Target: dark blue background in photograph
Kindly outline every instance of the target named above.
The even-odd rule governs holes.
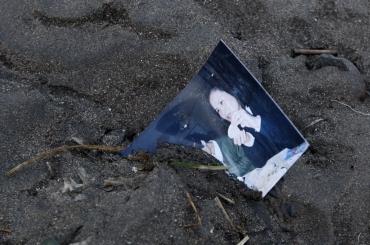
[[[253,115],[260,115],[262,123],[260,133],[257,137],[262,137],[261,141],[268,145],[259,147],[257,143],[248,149],[248,154],[256,163],[256,167],[261,167],[272,156],[285,148],[293,148],[305,142],[305,140],[258,82],[225,44],[221,40],[203,67],[180,94],[162,111],[158,118],[154,121],[136,138],[132,144],[121,152],[124,157],[139,151],[153,153],[161,143],[177,144],[192,147],[202,148],[201,140],[207,141],[227,136],[227,130],[230,123],[222,119],[210,105],[209,100],[210,90],[215,87],[232,95],[238,100],[242,107],[246,106],[250,107]],[[256,138],[256,143],[260,140]],[[266,151],[266,147],[271,150]]]

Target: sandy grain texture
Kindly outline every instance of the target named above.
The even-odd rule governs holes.
[[[370,4],[368,0],[347,1],[339,0],[288,1],[232,0],[117,1],[55,0],[45,1],[1,0],[0,16],[0,173],[37,153],[50,148],[82,141],[86,144],[128,144],[176,95],[204,62],[221,37],[251,69],[309,141],[312,146],[263,201],[220,172],[173,168],[167,163],[175,159],[206,162],[208,158],[198,152],[190,153],[178,148],[162,149],[148,171],[132,171],[141,163],[98,152],[72,151],[39,163],[10,178],[0,174],[0,244],[36,244],[48,240],[63,244],[86,241],[90,244],[236,244],[245,237],[231,228],[214,201],[219,193],[234,200],[236,204],[222,203],[235,225],[246,231],[250,239],[247,244],[275,243],[304,244],[370,244],[370,169],[370,117],[361,115],[334,101],[340,101],[363,113],[370,113],[370,101],[365,92],[370,80]],[[291,48],[337,49],[339,58],[328,56],[316,57],[292,56]],[[194,211],[187,201],[187,191],[191,195],[202,221],[201,226],[188,228],[183,225],[194,223]],[[81,188],[63,194],[64,181],[74,179]],[[104,179],[119,178],[123,183],[118,186],[104,187]],[[79,175],[82,167],[85,172],[83,181]]]

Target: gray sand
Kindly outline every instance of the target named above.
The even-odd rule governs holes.
[[[233,199],[237,204],[223,203],[233,222],[250,236],[249,244],[274,243],[305,244],[370,244],[370,169],[370,117],[358,114],[336,101],[344,102],[359,111],[370,113],[370,99],[366,97],[365,86],[370,86],[370,2],[366,0],[349,1],[339,0],[287,1],[236,0],[126,1],[71,0],[29,1],[1,0],[0,13],[0,244],[67,244],[86,240],[91,244],[235,244],[243,238],[242,234],[233,230],[214,201],[218,192]],[[122,159],[114,155],[94,152],[70,152],[33,165],[10,179],[2,174],[9,168],[43,150],[78,141],[95,144],[128,144],[176,95],[197,71],[221,37],[252,70],[311,144],[311,148],[292,168],[264,200],[258,200],[222,172],[187,170],[172,167],[167,164],[173,158],[188,158],[198,162],[204,157],[177,149],[164,149],[154,161],[154,167],[145,172],[133,172],[131,168],[139,163]],[[339,50],[338,58],[327,56],[319,57],[291,56],[291,48],[333,48]],[[186,192],[190,192],[202,218],[202,226],[189,228],[183,226],[195,222],[194,213],[186,198]],[[62,193],[64,179],[71,178],[84,186],[71,193]],[[125,177],[125,185],[113,188],[103,188],[103,181],[111,177]],[[317,119],[324,119],[309,128],[305,127]],[[46,162],[50,164],[55,173],[49,174]],[[81,178],[81,167],[88,175]]]

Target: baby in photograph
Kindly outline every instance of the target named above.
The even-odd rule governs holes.
[[[308,145],[304,142],[297,146],[287,148],[290,146],[281,142],[285,135],[268,115],[254,115],[251,109],[247,106],[243,107],[236,97],[218,88],[214,88],[210,90],[208,99],[211,106],[223,120],[226,120],[229,124],[226,136],[211,140],[207,142],[202,141],[203,150],[212,155],[227,167],[229,173],[245,183],[248,187],[262,192],[263,197],[286,172],[291,166],[303,153]]]

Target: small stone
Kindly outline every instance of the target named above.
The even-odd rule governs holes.
[[[132,169],[133,172],[136,173],[139,171],[137,167],[135,166],[133,166]]]

